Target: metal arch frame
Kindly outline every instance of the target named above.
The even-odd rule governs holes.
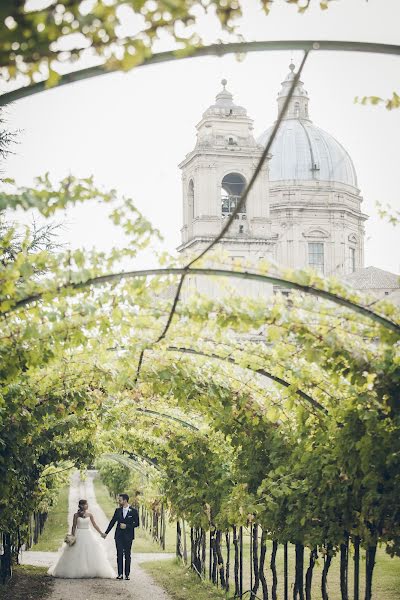
[[[125,272],[95,277],[81,283],[62,285],[52,293],[56,295],[66,289],[78,290],[91,286],[100,286],[109,283],[117,282],[123,279],[152,276],[175,275],[192,275],[226,277],[230,277],[260,281],[277,285],[326,299],[360,314],[391,330],[400,336],[400,325],[364,306],[328,291],[301,284],[279,277],[243,271],[209,268],[199,268],[193,267],[189,269],[173,267],[167,267]],[[3,316],[39,300],[44,296],[52,292],[50,290],[42,293],[35,294],[19,301],[10,309],[2,313]]]
[[[212,44],[187,51],[177,50],[156,53],[139,64],[135,68],[167,62],[174,60],[182,60],[210,56],[224,56],[230,54],[242,54],[256,52],[297,50],[310,51],[328,51],[351,52],[370,53],[400,56],[400,46],[390,44],[350,41],[322,40],[280,40],[274,41],[266,40],[264,41],[241,42],[222,44]],[[115,67],[108,68],[103,65],[98,65],[62,75],[56,86],[47,88],[45,81],[22,87],[10,92],[5,93],[0,96],[0,107],[31,95],[72,83],[103,75],[122,71],[122,69]]]
[[[134,412],[140,413],[144,416],[150,416],[155,418],[161,420],[171,421],[178,425],[185,427],[194,431],[200,431],[200,429],[182,418],[177,417],[166,413],[162,413],[158,411],[151,409],[140,407],[133,407]],[[114,401],[117,398],[110,396]]]
[[[133,452],[129,451],[122,453],[125,454],[132,460],[134,460],[138,461],[138,459],[144,460],[150,467],[154,468],[158,471],[160,471],[160,469],[157,464],[147,457],[143,455],[139,455]]]
[[[131,465],[132,469],[139,471],[143,476],[149,476],[145,469],[141,467],[138,459],[143,460],[158,471],[161,469],[149,459],[147,457],[139,455],[133,452],[127,452],[126,455],[117,453],[104,453],[99,457],[105,459],[112,460],[121,464],[123,464],[122,461],[127,459],[134,463]],[[125,465],[129,468],[131,466]]]
[[[228,362],[240,368],[251,371],[271,380],[287,388],[288,388],[292,385],[285,380],[270,373],[263,368],[255,369],[249,366],[243,366],[235,361],[232,357],[224,357],[214,353],[208,353],[185,347],[168,346],[167,351],[172,352],[177,352],[194,356],[198,356]],[[299,388],[296,393],[299,397],[305,400],[315,408],[326,416],[330,416],[328,410],[315,399]],[[189,428],[193,431],[200,431],[200,429],[184,421],[156,411],[144,410],[143,412],[148,412],[153,415],[164,417],[168,419],[177,420],[180,424]],[[140,408],[135,411],[142,412]]]
[[[208,353],[185,347],[176,347],[170,346],[167,351],[177,352],[219,360],[232,364],[241,368],[248,369],[277,383],[284,387],[288,388],[292,385],[283,379],[273,375],[264,369],[263,368],[255,369],[249,366],[245,366],[243,367],[231,357],[224,357],[214,353]],[[300,389],[297,389],[296,394],[309,403],[316,409],[327,415],[329,414],[326,408],[313,398]]]
[[[176,417],[163,413],[153,410],[140,408],[136,408],[135,411],[143,414],[149,416],[157,417],[161,420],[163,419],[172,421],[176,423],[193,431],[200,431],[199,428],[188,422]]]

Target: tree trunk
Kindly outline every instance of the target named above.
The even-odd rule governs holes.
[[[306,573],[305,584],[305,592],[306,600],[311,600],[312,596],[312,583],[313,571],[316,561],[318,557],[317,549],[315,548],[310,551],[310,555],[309,566]]]
[[[203,528],[202,531],[202,549],[201,547],[202,553],[201,557],[202,567],[202,574],[203,578],[205,578],[206,570],[206,532]]]
[[[161,539],[161,544],[162,550],[164,550],[165,552],[166,544],[166,523],[165,514],[164,505],[162,505],[162,520]]]
[[[288,569],[288,544],[289,543],[285,542],[284,547],[284,600],[288,600],[289,596],[289,590]]]
[[[376,552],[377,547],[375,543],[375,545],[369,546],[366,551],[366,569],[365,600],[371,600],[372,596],[372,584],[373,572],[375,564]]]
[[[327,544],[326,547],[327,553],[324,557],[324,565],[322,574],[321,585],[322,600],[329,600],[328,596],[327,585],[327,578],[332,559],[332,548],[331,544]]]
[[[185,521],[186,520],[182,519],[182,525],[183,545],[183,559],[185,564],[187,564],[187,549],[186,530]]]
[[[359,600],[359,586],[360,576],[359,578],[360,570],[360,538],[357,536],[355,536],[353,541],[354,549],[354,600]]]
[[[12,577],[12,544],[11,535],[8,533],[3,533],[2,536],[3,553],[0,557],[0,575],[1,583],[4,584]]]
[[[210,540],[211,544],[212,559],[211,580],[214,584],[218,584],[218,573],[217,569],[218,565],[218,561],[216,549],[216,540],[215,529],[212,534],[212,536]]]
[[[226,549],[227,553],[225,572],[226,590],[229,591],[230,570],[230,534],[229,530],[225,532]]]
[[[349,600],[348,589],[348,567],[349,545],[349,538],[348,534],[345,534],[345,542],[340,545],[340,580],[341,600]]]
[[[192,526],[191,531],[191,567],[201,579],[203,576],[203,570],[204,570],[202,558],[203,538],[205,534],[203,529],[198,527],[194,528]]]
[[[193,568],[193,564],[194,548],[194,540],[193,527],[191,527],[190,532],[191,551],[191,568]]]
[[[240,594],[243,594],[243,541],[243,528],[244,527],[240,526],[239,533],[239,547],[240,551],[239,568],[239,574],[240,590]]]
[[[267,547],[266,543],[267,541],[267,534],[262,530],[261,541],[260,559],[259,570],[259,576],[262,588],[263,596],[263,600],[268,600],[268,588],[264,570],[265,568],[265,563]]]
[[[303,583],[304,575],[304,546],[301,544],[295,544],[295,557],[296,555],[295,564],[295,582],[293,592],[293,596],[294,600],[304,600],[304,581]]]
[[[236,526],[233,526],[233,535],[234,557],[234,579],[235,583],[234,598],[240,595],[239,568],[239,540],[237,534],[237,530]]]
[[[176,528],[176,557],[181,559],[183,558],[182,547],[182,538],[180,522],[179,518],[177,519]]]
[[[213,533],[211,529],[210,528],[209,535],[209,580],[212,580],[212,566],[213,548],[213,540],[212,542],[213,537]]]
[[[252,534],[251,538],[252,552],[253,565],[254,575],[254,583],[251,588],[252,591],[251,596],[252,599],[256,597],[260,581],[259,573],[258,552],[258,525],[254,524],[252,527]]]
[[[276,558],[278,546],[278,542],[275,540],[273,540],[272,547],[272,551],[271,555],[270,566],[272,573],[272,600],[277,600],[277,585],[278,581],[277,576],[276,562]]]
[[[225,571],[224,566],[224,560],[222,555],[221,546],[221,531],[217,529],[216,536],[216,541],[215,545],[218,564],[219,573],[221,585],[222,589],[226,589]]]

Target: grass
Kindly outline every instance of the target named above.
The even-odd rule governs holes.
[[[38,543],[31,549],[34,551],[45,551],[54,552],[58,550],[68,530],[68,511],[69,485],[61,488],[56,505],[52,508],[45,524],[43,533],[39,539]]]
[[[4,586],[0,584],[0,600],[44,600],[50,597],[53,588],[54,580],[50,577],[46,575],[48,569],[41,567],[23,566],[19,565],[14,570],[12,579]]]
[[[380,600],[400,600],[400,558],[392,559],[385,551],[383,547],[377,550],[376,563],[373,578],[373,587],[374,597]],[[340,585],[339,557],[337,555],[333,560],[328,576],[328,582],[329,596],[330,600],[341,600]],[[320,597],[320,586],[323,563],[321,558],[314,569],[312,592],[314,597]],[[283,593],[283,547],[278,550],[277,561],[278,580],[281,585],[277,588]],[[289,581],[293,583],[295,570],[294,547],[289,547]],[[362,552],[362,560],[360,566],[360,584],[361,592],[360,597],[364,596],[365,568],[365,554]],[[352,589],[353,573],[353,563],[352,556],[350,556],[349,563],[349,589]],[[272,573],[268,567],[266,570],[267,581],[272,581]],[[267,563],[269,567],[269,559],[271,555],[271,544],[268,544]],[[308,553],[306,550],[305,555],[305,571],[308,565]],[[246,561],[248,565],[250,561]]]
[[[117,506],[116,502],[114,502],[109,493],[106,487],[102,482],[98,474],[94,479],[93,483],[97,502],[103,510],[107,517],[107,518],[111,519]]]
[[[378,548],[373,579],[373,597],[379,600],[400,600],[400,558],[391,558],[383,548]],[[341,600],[339,576],[339,557],[335,557],[332,562],[328,578],[329,600]],[[244,591],[250,588],[250,569],[249,553],[250,549],[248,536],[244,535]],[[276,564],[278,579],[278,597],[283,598],[283,546],[279,546],[277,555]],[[314,569],[312,592],[313,598],[317,599],[321,597],[320,585],[323,563],[321,559]],[[271,593],[272,572],[269,567],[269,563],[271,555],[272,544],[270,541],[267,546],[267,554],[265,571],[269,589]],[[295,569],[294,547],[289,547],[289,585],[293,585]],[[365,556],[363,552],[360,567],[360,598],[364,598],[365,572]],[[151,563],[145,570],[155,569],[157,575],[158,568],[163,574],[166,568],[163,561],[162,566],[160,562]],[[353,561],[351,555],[349,561],[349,591],[352,596],[353,568]],[[233,549],[231,545],[231,567],[230,574],[231,590],[228,594],[232,595],[234,578],[233,571]],[[305,555],[305,572],[308,566],[308,551]],[[174,563],[176,567],[180,569],[185,573],[186,569],[182,567],[180,563]],[[168,581],[164,587],[169,592]],[[187,595],[189,599],[198,597]],[[163,586],[163,582],[159,580],[159,584]],[[208,561],[205,567],[208,571]],[[169,568],[172,564],[167,561]],[[190,542],[187,547],[190,549]],[[289,592],[292,594],[292,587]],[[177,598],[182,598],[178,594]]]
[[[187,568],[183,567],[181,563],[175,559],[171,560],[166,560],[141,563],[141,567],[152,576],[156,583],[160,585],[168,594],[172,600],[209,600],[226,599],[226,594],[207,581],[203,581],[196,575]]]
[[[97,501],[109,519],[111,519],[117,505],[110,496],[106,487],[99,477],[95,477],[94,482],[95,493]],[[151,537],[141,526],[135,530],[135,539],[133,547],[134,552],[139,553],[154,553],[163,552],[158,544],[152,541]],[[175,527],[174,523],[167,523],[166,532],[166,547],[165,552],[170,552],[175,553],[176,538]]]
[[[378,548],[373,578],[373,597],[379,600],[400,600],[400,558],[391,558],[383,548]],[[328,576],[329,600],[341,600],[339,573],[339,556],[333,559]],[[250,550],[248,531],[244,529],[244,590],[250,589],[250,562],[249,558]],[[323,563],[321,558],[314,568],[312,590],[314,599],[321,598],[320,588]],[[283,597],[283,546],[279,545],[277,554],[276,564],[278,579],[278,597]],[[293,546],[288,548],[289,564],[289,585],[293,584],[295,572],[295,552]],[[272,575],[269,565],[272,547],[272,543],[268,541],[265,569],[269,590],[271,589]],[[365,553],[361,552],[362,559],[360,565],[360,598],[364,598],[365,572]],[[353,573],[353,561],[351,555],[349,561],[349,591],[352,591]],[[230,581],[233,582],[233,549],[231,544],[231,560]],[[308,553],[306,549],[304,564],[304,574],[308,566]],[[227,555],[223,549],[224,560]]]

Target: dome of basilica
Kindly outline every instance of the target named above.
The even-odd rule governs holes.
[[[271,148],[270,171],[270,181],[316,181],[347,184],[357,189],[357,178],[353,163],[348,153],[338,141],[328,133],[314,125],[309,118],[308,109],[308,95],[303,87],[303,83],[299,81],[290,102],[286,115],[281,124]],[[282,107],[294,77],[294,65],[291,64],[289,73],[282,85],[278,98],[279,110]],[[258,143],[265,146],[269,139],[274,126],[270,126],[258,139]]]

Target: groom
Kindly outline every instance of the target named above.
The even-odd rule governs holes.
[[[135,536],[134,529],[139,526],[139,514],[136,508],[129,506],[129,496],[126,494],[120,494],[118,498],[119,506],[116,510],[103,536],[105,538],[116,523],[115,539],[117,554],[118,575],[117,579],[122,580],[124,571],[123,566],[123,560],[125,556],[125,579],[130,580],[131,552],[132,543]]]

